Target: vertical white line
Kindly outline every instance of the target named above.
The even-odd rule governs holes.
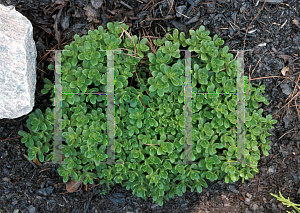
[[[54,155],[53,159],[56,164],[56,162],[65,163],[60,161],[62,161],[62,113],[61,106],[62,98],[61,71],[61,50],[55,50],[55,100],[54,105],[55,103],[54,113],[55,117],[54,118],[54,143],[53,147],[54,151]]]
[[[191,81],[191,53],[189,50],[185,50],[185,76],[184,97],[184,114],[185,120],[184,139],[185,143],[184,148],[184,163],[192,164],[192,147],[193,143],[192,138],[192,106],[191,98],[192,94],[191,89],[192,88]]]
[[[114,146],[114,139],[115,135],[114,124],[114,54],[113,50],[108,50],[106,51],[107,57],[107,112],[106,110],[107,116],[107,163],[110,164],[114,164],[115,162],[115,154],[113,150],[112,151],[112,146]]]
[[[245,153],[245,125],[244,127],[245,119],[244,110],[245,106],[244,97],[244,51],[238,51],[237,56],[237,158],[240,162],[245,163],[244,155]]]

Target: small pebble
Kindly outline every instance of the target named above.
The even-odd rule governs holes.
[[[251,199],[252,197],[252,195],[248,193],[246,193],[246,196]]]
[[[177,11],[176,15],[177,17],[181,17],[182,15],[180,14],[184,14],[185,8],[186,10],[186,5],[182,5],[184,6],[180,6],[176,7],[176,11]]]
[[[249,198],[245,198],[244,204],[245,203],[246,205],[250,205],[251,199]]]
[[[233,185],[229,185],[229,187],[230,191],[234,192],[235,188],[235,186]]]
[[[257,204],[253,204],[252,206],[252,210],[255,211],[257,211],[259,207]]]

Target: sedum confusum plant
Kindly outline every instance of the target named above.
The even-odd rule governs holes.
[[[207,180],[212,181],[223,178],[226,183],[252,178],[258,172],[257,165],[262,153],[268,156],[269,142],[266,138],[270,135],[268,131],[276,122],[270,115],[262,117],[263,110],[258,108],[258,102],[268,104],[266,98],[260,95],[264,92],[264,84],[256,87],[245,78],[246,101],[245,124],[245,163],[236,163],[236,110],[237,102],[236,91],[237,64],[227,46],[221,47],[225,42],[216,35],[212,38],[202,25],[198,30],[190,30],[188,36],[176,29],[164,38],[153,41],[159,47],[156,53],[150,53],[146,38],[138,40],[137,36],[129,36],[127,24],[107,23],[107,31],[101,27],[81,37],[74,35],[75,40],[62,51],[62,83],[63,93],[87,93],[71,95],[62,94],[62,123],[63,135],[62,151],[65,164],[60,165],[58,172],[66,183],[70,179],[92,184],[95,178],[100,178],[100,184],[106,184],[109,190],[111,184],[119,183],[138,197],[152,197],[153,201],[162,206],[164,199],[174,198],[175,194],[182,196],[188,187],[201,193],[203,187],[207,187]],[[28,148],[29,158],[56,162],[53,153],[53,136],[54,113],[53,109],[48,108],[44,115],[39,109],[32,113],[27,121],[28,132],[20,131],[19,134],[23,136],[22,141]],[[184,84],[185,58],[178,50],[184,48],[192,49],[192,89],[193,93],[192,102],[193,146],[190,154],[194,164],[177,164],[184,160]],[[106,115],[107,105],[106,95],[90,94],[99,92],[107,93],[107,52],[98,50],[119,50],[114,52],[115,136],[114,144],[115,160],[118,164],[105,164],[107,143],[106,135],[107,123]],[[54,97],[53,85],[49,80],[45,80],[45,88],[42,93],[50,92]],[[50,63],[49,70],[55,67]],[[230,93],[225,96],[218,93]],[[216,93],[211,95],[202,93]]]

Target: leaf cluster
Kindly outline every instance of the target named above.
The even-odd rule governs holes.
[[[101,27],[83,36],[74,35],[75,41],[66,46],[62,54],[61,84],[63,89],[62,102],[62,140],[61,150],[65,158],[58,171],[65,183],[70,179],[92,184],[94,179],[99,178],[101,184],[106,184],[109,190],[109,184],[120,183],[140,198],[152,197],[154,202],[163,205],[163,199],[174,198],[175,194],[182,196],[188,187],[201,193],[203,187],[207,187],[207,180],[212,181],[224,178],[225,183],[252,178],[258,172],[257,165],[262,153],[267,156],[270,142],[266,138],[271,134],[267,132],[277,121],[270,115],[263,117],[263,110],[258,108],[258,102],[268,104],[266,98],[261,95],[264,91],[264,84],[256,87],[245,78],[246,103],[245,120],[245,163],[236,162],[237,135],[235,130],[237,119],[236,111],[237,96],[233,94],[223,95],[217,93],[236,93],[237,64],[227,46],[221,47],[225,42],[216,36],[211,38],[203,26],[196,30],[189,30],[189,37],[176,29],[164,38],[153,41],[159,47],[156,54],[150,53],[146,38],[139,40],[137,36],[129,36],[127,24],[107,23],[107,30]],[[54,109],[48,108],[44,116],[40,110],[31,113],[27,122],[28,132],[22,131],[18,133],[23,136],[22,141],[28,148],[30,161],[38,157],[40,161],[57,161],[53,147],[54,123]],[[214,94],[192,94],[192,141],[187,142],[192,146],[187,154],[194,164],[184,164],[185,150],[184,138],[185,120],[184,113],[185,59],[179,50],[186,47],[192,51],[192,93],[216,93]],[[113,150],[117,164],[104,164],[107,160],[107,100],[107,95],[90,94],[99,92],[107,93],[108,70],[108,53],[104,50],[114,50],[114,60],[115,134]],[[42,93],[50,92],[54,96],[53,84],[49,80],[45,80],[45,88]],[[136,86],[128,86],[130,79],[134,79]],[[141,57],[146,58],[146,63],[142,63]],[[48,69],[55,68],[52,63]],[[81,95],[76,93],[87,93],[87,95]],[[150,74],[145,74],[147,69]],[[63,93],[75,93],[72,95]]]

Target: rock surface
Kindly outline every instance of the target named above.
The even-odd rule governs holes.
[[[11,7],[6,7],[0,4],[0,84],[0,119],[5,118],[11,119],[20,117],[32,111],[34,103],[34,98],[36,82],[36,58],[37,54],[34,40],[33,39],[33,27],[29,20],[20,13]]]

